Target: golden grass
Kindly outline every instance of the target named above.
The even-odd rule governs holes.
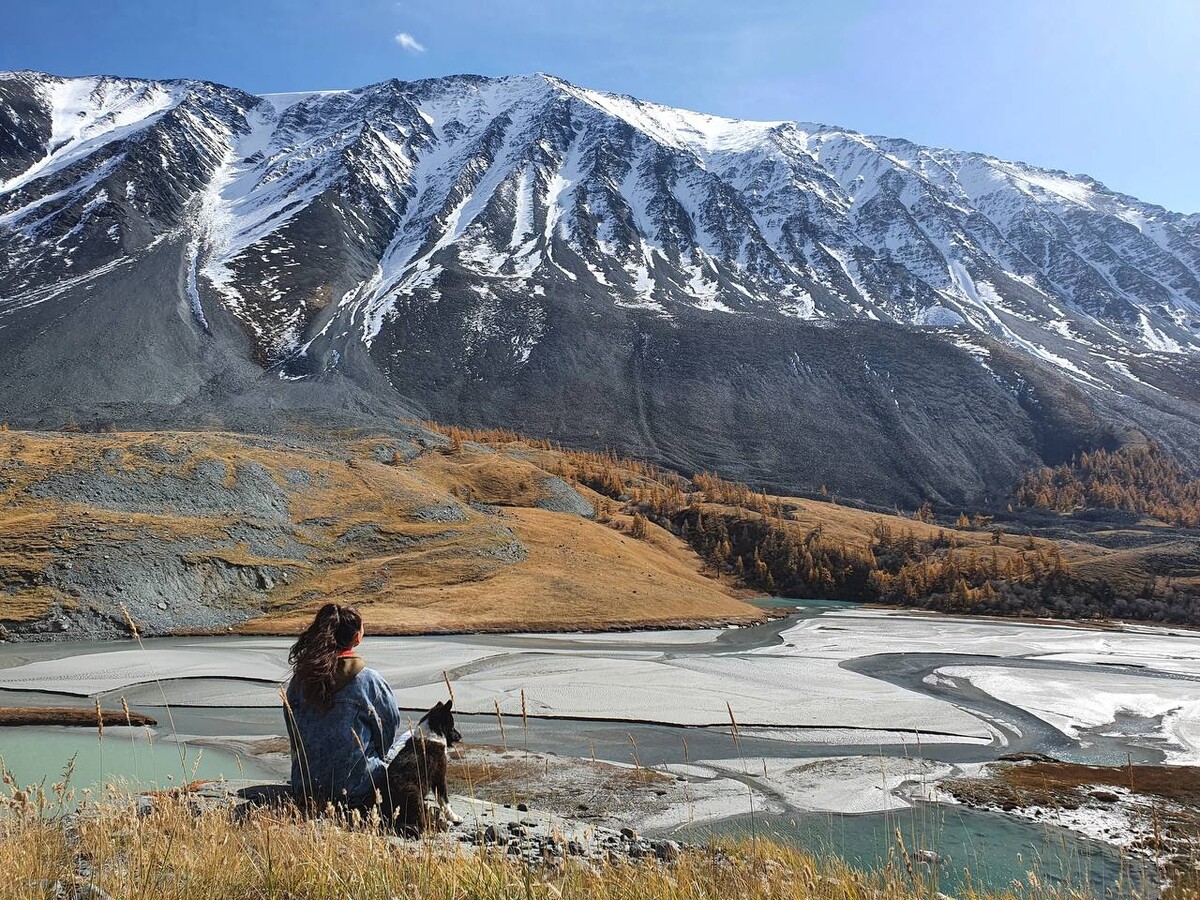
[[[56,606],[104,606],[105,599],[63,594],[45,585],[41,575],[49,566],[140,538],[208,544],[189,551],[184,561],[282,572],[269,591],[230,599],[254,615],[242,630],[258,633],[292,632],[324,601],[351,602],[369,608],[373,629],[397,633],[527,629],[568,630],[754,621],[762,614],[740,600],[748,592],[705,573],[702,561],[679,537],[650,523],[643,538],[633,539],[628,510],[580,482],[609,467],[619,471],[623,482],[645,491],[678,490],[679,478],[636,461],[561,450],[506,434],[470,433],[450,447],[428,449],[411,462],[381,461],[376,452],[395,443],[388,436],[324,435],[319,443],[300,445],[222,432],[84,434],[0,432],[0,459],[12,461],[0,490],[0,620],[27,621],[44,616]],[[288,499],[287,539],[308,550],[307,561],[263,547],[252,552],[229,535],[249,522],[245,515],[190,515],[170,508],[149,512],[31,498],[28,487],[54,473],[185,477],[205,461],[224,464],[226,486],[235,486],[239,466],[261,464]],[[820,530],[825,544],[866,550],[881,519],[897,533],[910,529],[919,540],[945,533],[963,550],[1004,563],[1025,550],[1031,539],[1005,533],[995,545],[991,531],[953,528],[816,500],[770,498],[796,530]],[[1140,549],[1112,550],[1082,541],[1056,542],[1076,578],[1112,584],[1118,595],[1133,596],[1143,589],[1152,560],[1192,553],[1191,543],[1165,539]],[[550,473],[567,478],[603,514],[597,522],[535,508],[545,498],[542,482]],[[427,521],[420,511],[450,502],[464,511],[465,521]],[[1200,585],[1200,575],[1186,573],[1173,579],[1180,588]],[[501,515],[477,511],[469,501],[501,509]],[[706,503],[708,513],[729,513],[733,507]],[[514,557],[514,539],[524,547],[525,559]],[[1056,543],[1037,537],[1034,547],[1046,549]],[[289,481],[288,474],[302,473],[304,483]],[[152,445],[170,455],[146,453]]]
[[[0,898],[56,895],[107,896],[117,900],[153,897],[162,900],[220,897],[226,900],[281,898],[380,900],[561,900],[580,897],[595,900],[762,900],[867,900],[937,897],[929,875],[898,849],[886,869],[872,873],[854,870],[836,859],[820,859],[764,839],[716,844],[702,850],[686,851],[673,863],[597,864],[559,858],[533,869],[497,850],[473,853],[436,841],[396,844],[365,828],[347,829],[325,820],[304,820],[285,810],[258,809],[239,822],[224,808],[198,809],[184,793],[155,796],[153,812],[139,816],[135,805],[111,796],[82,810],[68,832],[61,822],[27,811],[28,804],[12,804],[0,817]],[[1003,894],[963,891],[962,900],[1017,898],[1032,900],[1076,896],[1034,880]]]
[[[682,541],[664,531],[637,542],[596,521],[532,508],[545,497],[540,483],[550,474],[526,459],[473,446],[454,452],[430,450],[411,463],[380,462],[375,451],[392,443],[391,438],[329,437],[319,446],[295,446],[260,438],[217,432],[85,434],[7,432],[0,434],[0,460],[13,460],[8,485],[0,491],[0,620],[23,621],[44,616],[56,605],[104,606],[106,598],[63,596],[39,583],[46,567],[140,539],[208,544],[179,555],[183,562],[285,572],[268,592],[229,599],[231,604],[259,603],[261,610],[243,629],[255,633],[293,632],[325,601],[351,602],[367,608],[375,632],[606,628],[757,620],[762,614],[741,602],[732,588],[700,575],[701,561]],[[31,497],[27,489],[55,473],[87,478],[90,471],[134,478],[188,478],[200,465],[215,460],[225,465],[225,487],[235,487],[239,467],[260,464],[287,498],[288,520],[283,527],[290,541],[308,549],[308,559],[250,549],[228,535],[250,521],[246,515],[192,515],[170,508],[156,511],[95,507],[66,497],[58,500]],[[428,521],[422,510],[449,503],[462,510],[465,521]],[[503,516],[476,511],[467,500],[504,508]]]
[[[532,507],[545,496],[538,482],[546,477],[546,472],[530,462],[498,453],[482,453],[468,446],[459,452],[438,452],[425,455],[415,462],[416,470],[431,482],[464,499],[495,505]]]
[[[1064,762],[1035,762],[1027,764],[1002,767],[997,777],[1011,788],[1036,799],[1025,801],[1055,806],[1054,797],[1060,802],[1064,793],[1081,787],[1100,785],[1123,788],[1200,809],[1200,766],[1135,765],[1120,767],[1087,765]]]
[[[57,592],[43,586],[36,586],[17,591],[13,591],[0,596],[0,618],[12,622],[33,622],[42,618],[52,611],[54,607],[70,599],[60,596]],[[0,571],[8,569],[0,561]]]
[[[666,549],[581,518],[542,510],[509,508],[503,521],[529,551],[521,563],[502,565],[478,557],[469,537],[397,558],[394,571],[380,568],[379,560],[355,575],[359,581],[383,570],[388,576],[388,588],[375,594],[342,594],[357,601],[375,632],[400,633],[476,630],[559,630],[567,628],[603,629],[726,621],[757,621],[762,614],[733,597],[718,582],[700,575],[698,564],[678,542]],[[340,595],[339,586],[319,578],[320,597],[309,604],[248,623],[241,630],[257,633],[290,632],[306,625],[319,600]],[[345,569],[337,570],[339,578],[352,574]]]

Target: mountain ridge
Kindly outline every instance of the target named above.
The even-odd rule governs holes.
[[[682,110],[577,86],[545,73],[499,78],[451,76],[337,91],[255,95],[211,82],[59,77],[27,72],[0,75],[0,346],[13,361],[0,374],[0,398],[19,420],[44,421],[70,397],[82,406],[136,415],[148,382],[161,385],[159,405],[277,409],[314,403],[375,414],[400,410],[466,424],[503,425],[587,445],[613,445],[686,470],[709,467],[783,489],[810,489],[833,480],[844,493],[880,499],[995,499],[1022,471],[1074,451],[1152,435],[1191,463],[1200,460],[1194,357],[1200,349],[1200,220],[1110,190],[1093,178],[811,123],[746,121]],[[1001,409],[1007,425],[978,409],[949,411],[928,395],[949,388],[967,403]],[[864,431],[871,449],[849,469],[828,456]],[[961,464],[939,476],[939,440],[961,449]],[[681,435],[711,411],[710,435]],[[939,383],[912,364],[937,359]],[[59,358],[63,371],[45,372],[42,357]],[[96,348],[97,327],[115,344]],[[778,432],[810,428],[807,440]]]
[[[328,88],[257,92],[245,91],[247,95],[263,99],[341,94],[367,90],[391,83],[408,84],[433,83],[453,78],[472,79],[484,81],[537,78],[561,83],[585,92],[605,95],[671,110],[738,123],[769,126],[789,124],[859,135],[874,141],[893,140],[940,152],[952,152],[984,157],[1070,178],[1092,182],[1098,188],[1122,199],[1135,201],[1187,219],[1200,221],[1200,210],[1189,214],[1161,203],[1143,200],[1134,194],[1112,188],[1087,172],[1072,172],[1023,159],[1007,159],[984,150],[956,150],[948,145],[923,143],[914,139],[891,137],[880,132],[864,131],[839,123],[819,123],[811,120],[789,119],[742,119],[732,115],[706,113],[690,107],[674,107],[659,101],[643,99],[630,94],[577,85],[549,72],[534,70],[527,72],[496,76],[466,72],[406,81],[397,77],[385,79],[355,88]],[[185,76],[154,78],[126,75],[107,75],[95,72],[73,75],[61,75],[34,69],[0,70],[0,78],[30,76],[45,76],[66,80],[85,80],[110,79],[129,82],[148,82],[164,84],[191,84],[224,87],[222,82]]]

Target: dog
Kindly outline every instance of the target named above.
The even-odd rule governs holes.
[[[398,751],[388,764],[388,789],[391,806],[391,818],[398,832],[418,836],[429,829],[433,822],[425,800],[432,790],[442,819],[455,825],[463,820],[450,808],[446,778],[449,749],[463,740],[455,727],[452,710],[453,700],[438,703],[421,718],[415,731],[401,737]]]

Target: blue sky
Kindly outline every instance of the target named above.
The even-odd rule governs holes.
[[[203,3],[178,0],[3,0],[0,69],[32,68],[60,73],[205,78],[260,92],[358,86],[392,77],[407,79],[462,72],[492,75],[546,71],[575,82],[692,109],[738,117],[822,122],[1090,174],[1112,187],[1186,213],[1200,210],[1200,0],[823,0],[762,0],[678,2],[663,0],[489,0],[209,0]]]

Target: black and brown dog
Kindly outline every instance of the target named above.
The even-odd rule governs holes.
[[[450,809],[446,777],[449,749],[463,739],[455,727],[452,710],[453,700],[438,703],[423,716],[414,732],[410,733],[388,766],[388,784],[393,825],[399,832],[418,835],[429,829],[435,822],[426,803],[427,794],[433,792],[442,819],[451,824],[463,821]]]

